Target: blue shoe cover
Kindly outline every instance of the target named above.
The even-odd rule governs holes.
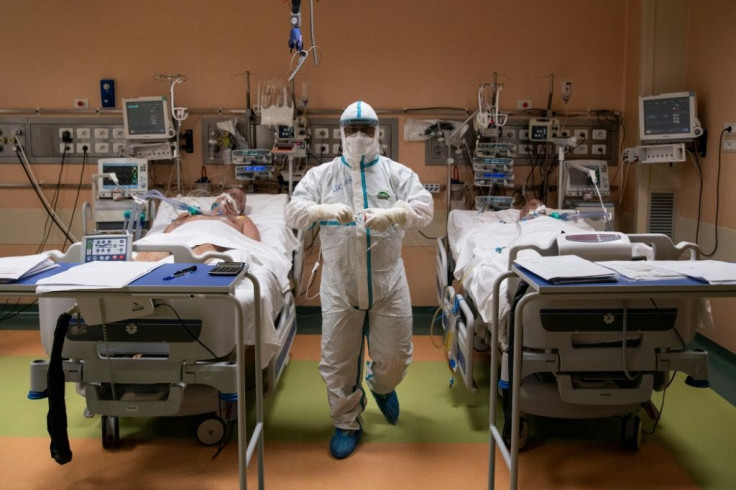
[[[350,430],[336,428],[334,433],[330,442],[330,453],[337,459],[343,459],[350,455],[355,449],[360,440],[362,433],[362,429]]]
[[[383,414],[388,422],[395,425],[398,419],[400,410],[398,398],[395,391],[383,395],[372,392],[375,399],[380,410]]]

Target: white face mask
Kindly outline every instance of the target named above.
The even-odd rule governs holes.
[[[359,132],[346,137],[346,142],[347,150],[351,155],[360,156],[365,155],[369,147],[373,140],[374,139],[361,132]]]

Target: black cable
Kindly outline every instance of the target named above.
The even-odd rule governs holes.
[[[40,192],[38,188],[34,183],[33,178],[26,167],[21,156],[19,149],[16,149],[16,155],[18,158],[24,171],[36,194],[43,206],[47,213],[51,216],[53,221],[66,237],[69,241],[74,242],[68,232],[52,211],[48,206]]]
[[[696,138],[695,143],[695,150],[693,153],[693,159],[696,165],[698,173],[699,181],[698,204],[697,218],[696,225],[695,242],[699,244],[699,230],[701,222],[701,216],[703,193],[703,177],[702,170],[699,159],[698,154],[698,141]]]
[[[718,220],[720,204],[720,183],[721,177],[722,151],[722,146],[724,134],[732,128],[729,127],[722,130],[719,137],[718,165],[717,169],[716,190],[716,205],[714,225],[714,243],[713,250],[709,253],[702,253],[706,257],[711,257],[716,253],[718,246]]]
[[[65,157],[67,152],[67,146],[64,144],[64,150],[62,154],[59,173],[59,176],[54,194],[51,201],[53,211],[56,212],[59,198],[62,178],[65,161]],[[47,215],[44,227],[44,236],[35,253],[40,253],[43,251],[48,240],[52,229],[52,223],[49,215]]]
[[[679,332],[675,327],[675,324],[670,322],[661,310],[656,303],[653,298],[650,298],[650,301],[665,322],[668,323],[670,328],[674,331],[681,343],[683,350],[687,349],[686,343],[681,336]]]
[[[215,359],[220,358],[207,346],[193,333],[182,319],[176,310],[170,305],[166,303],[161,303],[154,306],[157,308],[161,306],[168,307],[174,314],[179,321],[181,325],[188,334],[201,346]]]
[[[78,185],[77,192],[74,203],[68,229],[71,230],[79,198],[81,192],[81,188],[83,179],[87,156],[88,149],[85,147],[83,151],[82,163]],[[62,246],[62,252],[66,246],[67,240],[66,237]]]
[[[36,298],[31,302],[26,304],[21,308],[17,311],[7,312],[5,310],[8,306],[9,300],[6,300],[5,305],[3,305],[2,310],[3,315],[0,319],[0,322],[10,319],[22,313],[31,306],[37,303],[38,299]],[[13,308],[17,307],[20,303],[20,299],[19,298],[14,305],[12,305]]]
[[[674,371],[670,379],[664,387],[662,391],[662,398],[659,410],[659,412],[652,428],[651,431],[642,431],[643,434],[648,435],[654,435],[658,424],[662,416],[665,401],[665,397],[667,390],[674,380],[677,373],[677,371]]]
[[[434,240],[436,240],[441,237],[432,237],[424,234],[421,230],[417,230],[419,234],[423,237],[427,239]]]

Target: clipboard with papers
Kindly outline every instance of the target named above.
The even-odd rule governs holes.
[[[27,256],[22,256],[4,257],[0,258],[0,283],[9,283],[18,281],[58,266],[46,253]]]
[[[538,276],[552,284],[568,284],[598,282],[614,282],[618,279],[616,272],[608,268],[575,255],[559,255],[555,256],[529,256],[519,257],[515,260],[515,264]]]

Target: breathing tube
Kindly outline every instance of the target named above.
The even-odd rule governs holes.
[[[166,202],[175,208],[184,211],[186,211],[193,215],[203,214],[202,210],[199,207],[190,205],[184,202],[171,198],[164,196],[161,192],[156,189],[151,189],[139,197],[145,199],[158,199],[162,201]]]

